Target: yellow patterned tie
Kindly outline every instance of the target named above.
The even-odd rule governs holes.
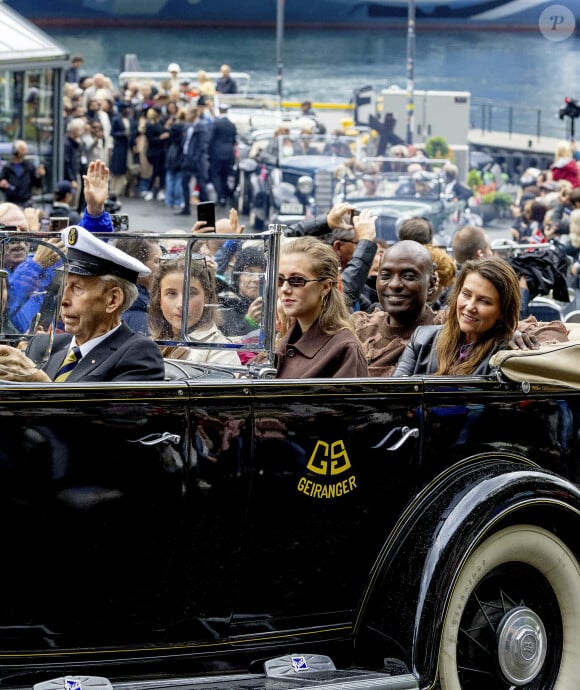
[[[57,373],[54,382],[62,382],[66,381],[72,371],[80,360],[82,355],[79,347],[75,346],[70,350]]]

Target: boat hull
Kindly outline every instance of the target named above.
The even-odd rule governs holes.
[[[14,9],[41,26],[81,26],[85,25],[118,26],[140,26],[150,23],[158,27],[169,26],[272,27],[276,22],[277,0],[245,0],[242,11],[239,0],[142,0],[138,3],[130,0],[4,0]],[[542,11],[554,3],[540,0],[441,0],[417,0],[415,7],[417,28],[441,29],[446,27],[472,29],[537,29]],[[284,18],[286,26],[304,28],[333,28],[345,26],[374,29],[401,28],[408,22],[408,1],[403,0],[290,0],[285,3]]]

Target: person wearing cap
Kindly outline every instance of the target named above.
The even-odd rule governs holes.
[[[169,91],[173,89],[179,90],[180,84],[180,76],[181,69],[178,63],[173,62],[168,65],[167,70],[170,76],[163,83],[163,87]]]
[[[12,347],[0,346],[3,378],[16,381],[48,382],[147,381],[164,379],[164,365],[160,350],[153,340],[132,330],[122,322],[122,313],[129,308],[137,296],[136,283],[140,275],[149,275],[150,269],[140,261],[78,226],[71,226],[62,231],[61,238],[66,248],[68,271],[64,285],[60,315],[66,332],[55,335],[50,356],[42,370],[36,368],[34,362],[40,361],[50,342],[49,334],[36,335],[30,342],[26,355]]]
[[[53,202],[48,214],[51,217],[65,217],[69,219],[67,225],[71,225],[79,223],[80,215],[77,211],[72,209],[71,205],[73,198],[74,191],[71,182],[66,180],[61,180],[55,186],[53,194]]]

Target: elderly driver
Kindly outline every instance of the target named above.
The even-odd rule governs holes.
[[[48,334],[37,335],[31,340],[28,350],[31,359],[18,350],[8,346],[0,345],[0,377],[6,380],[44,382],[74,382],[164,380],[164,367],[161,353],[155,342],[146,336],[134,332],[121,321],[121,316],[137,297],[136,282],[140,274],[150,274],[150,269],[139,261],[96,237],[81,227],[72,226],[62,231],[62,239],[67,249],[68,269],[61,306],[61,316],[65,333],[55,335],[51,354],[43,370],[37,369],[34,362],[40,360],[49,343]]]

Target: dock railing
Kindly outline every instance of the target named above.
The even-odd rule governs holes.
[[[570,139],[570,131],[569,124],[560,120],[556,109],[548,111],[540,107],[527,106],[518,104],[497,102],[487,99],[472,98],[470,114],[470,129],[479,130],[483,133],[498,131],[510,134],[525,134],[536,138],[551,137],[562,139]]]

